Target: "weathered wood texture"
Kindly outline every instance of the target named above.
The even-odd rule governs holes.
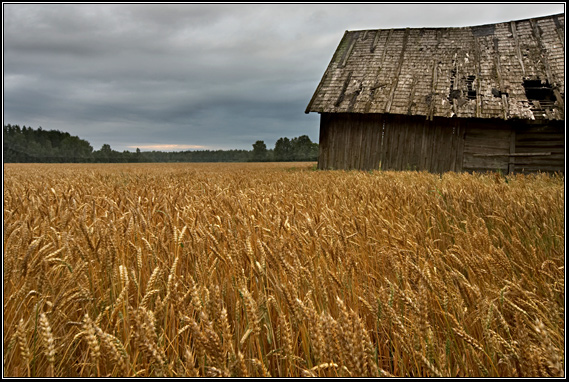
[[[564,120],[564,14],[479,26],[454,28],[413,28],[346,31],[305,112],[334,113],[381,113],[419,115],[429,118],[440,117],[517,119],[535,119]],[[536,95],[527,91],[524,80],[539,81],[552,94],[544,98],[542,92]]]
[[[439,173],[447,171],[500,171],[504,173],[546,171],[557,171],[564,172],[564,123],[551,121],[543,124],[529,124],[522,121],[510,121],[457,118],[435,118],[431,121],[421,117],[384,114],[322,113],[320,129],[320,150],[318,168],[322,169],[401,170],[423,170]]]
[[[325,113],[321,114],[319,169],[356,169],[369,170],[373,169],[396,170],[426,170],[436,172],[462,170],[462,157],[464,129],[458,124],[458,119],[435,118],[432,122],[420,117],[380,114]]]
[[[464,158],[462,166],[464,171],[500,171],[504,173],[547,172],[564,172],[565,168],[564,153],[565,140],[564,135],[564,123],[560,121],[546,121],[539,123],[520,121],[509,121],[509,123],[498,121],[468,119],[460,122],[465,126],[466,133],[464,139]]]
[[[514,172],[534,172],[539,171],[560,172],[564,172],[565,166],[565,156],[564,152],[565,140],[565,128],[563,122],[557,122],[549,121],[549,123],[541,125],[526,125],[514,126],[515,130],[515,147],[516,153],[537,153],[550,152],[550,155],[520,156],[514,158]]]
[[[500,171],[504,173],[508,173],[511,133],[511,129],[509,125],[486,120],[474,119],[464,121],[466,132],[464,139],[463,170],[483,172],[488,171]],[[503,154],[503,156],[494,156],[484,157],[478,156],[475,154]]]

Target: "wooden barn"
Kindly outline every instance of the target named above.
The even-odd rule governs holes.
[[[447,171],[500,171],[505,174],[516,172],[564,172],[565,127],[564,122],[564,14],[473,27],[389,29],[346,31],[306,110],[321,113],[318,169],[345,169],[422,170],[441,173]]]

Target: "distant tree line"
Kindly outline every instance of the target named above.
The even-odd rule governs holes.
[[[264,141],[259,140],[254,143],[252,150],[204,150],[173,152],[155,151],[142,152],[138,147],[135,152],[126,151],[120,152],[112,149],[109,144],[103,144],[99,150],[94,150],[89,142],[66,132],[55,130],[34,129],[30,127],[8,124],[3,126],[3,163],[20,163],[24,162],[43,163],[120,163],[153,162],[240,162],[263,161],[316,161],[318,156],[318,144],[312,142],[308,136],[304,135],[291,139],[284,137],[277,140],[274,149],[268,149]]]
[[[55,130],[45,131],[40,126],[37,130],[30,127],[7,124],[3,126],[3,162],[87,162],[92,161],[94,152],[92,147],[88,142],[68,133]]]

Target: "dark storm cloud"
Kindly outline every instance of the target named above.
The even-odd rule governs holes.
[[[179,144],[228,149],[250,149],[253,142],[262,138],[270,148],[278,138],[308,134],[314,142],[318,140],[318,115],[304,115],[304,110],[345,30],[384,28],[464,26],[507,21],[564,12],[563,4],[524,4],[286,4],[274,5],[240,4],[4,4],[4,122],[67,131],[88,140],[97,150],[104,142],[119,150],[162,144]]]

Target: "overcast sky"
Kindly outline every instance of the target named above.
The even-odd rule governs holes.
[[[319,114],[304,112],[345,30],[421,27],[452,27],[480,25],[564,13],[564,3],[442,4],[406,3],[376,4],[101,4],[3,4],[3,122],[68,132],[90,142],[96,151],[106,142],[115,150],[185,150],[193,148],[212,149],[251,149],[255,140],[263,140],[270,149],[278,138],[306,135],[318,143]]]

